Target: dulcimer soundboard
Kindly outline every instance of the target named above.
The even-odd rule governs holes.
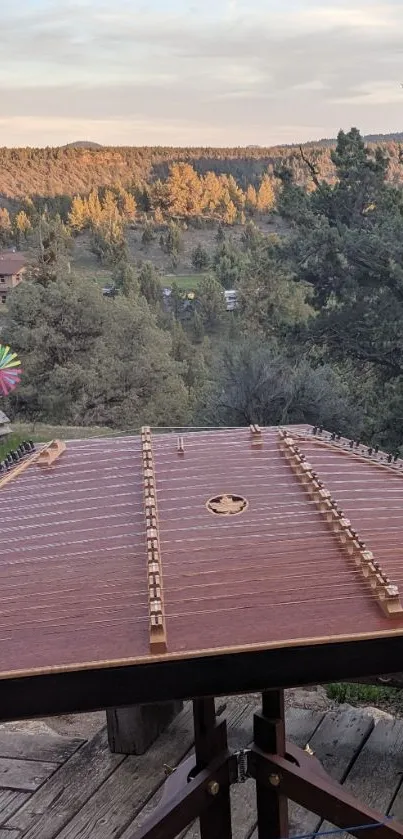
[[[324,430],[307,426],[253,427],[209,430],[179,429],[168,433],[144,427],[138,436],[122,436],[49,443],[0,478],[0,691],[10,699],[0,700],[0,717],[11,718],[10,706],[29,683],[31,700],[17,702],[19,715],[43,712],[44,700],[35,699],[39,679],[47,677],[48,712],[112,704],[116,701],[169,699],[192,691],[182,683],[188,661],[200,692],[211,690],[212,671],[218,684],[224,670],[236,690],[257,688],[253,656],[263,652],[270,667],[286,661],[281,669],[295,667],[304,648],[324,663],[330,646],[339,651],[354,643],[355,675],[360,643],[375,642],[373,672],[378,672],[386,642],[403,640],[403,461]],[[288,673],[286,683],[301,682],[301,672]],[[84,698],[92,683],[98,695]],[[237,688],[235,671],[244,672]],[[58,680],[72,673],[77,681]],[[245,654],[249,663],[250,681],[246,673]],[[346,663],[344,676],[353,670]],[[113,670],[116,680],[104,675]]]

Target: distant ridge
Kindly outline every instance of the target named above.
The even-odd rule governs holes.
[[[75,148],[80,149],[78,148],[87,149],[101,149],[105,147],[100,144],[89,141],[78,141],[69,143],[61,147],[64,148]]]

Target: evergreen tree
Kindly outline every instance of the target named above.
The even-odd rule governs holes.
[[[246,194],[246,209],[252,216],[256,210],[257,206],[257,195],[256,190],[253,185],[250,184],[247,189]]]
[[[72,202],[71,209],[68,215],[68,222],[70,226],[74,231],[79,232],[83,230],[87,225],[89,220],[88,213],[87,203],[81,196],[75,196]]]
[[[0,246],[4,247],[10,244],[12,236],[12,226],[9,212],[6,208],[0,207]]]
[[[218,226],[216,235],[215,239],[218,245],[220,245],[224,242],[225,242],[226,238],[224,229],[221,223]]]
[[[207,252],[200,243],[199,243],[193,251],[192,254],[192,264],[196,271],[202,271],[206,270],[209,266],[209,257]]]
[[[245,271],[246,259],[245,255],[231,243],[225,242],[215,250],[213,261],[214,272],[217,278],[224,288],[229,289],[233,289],[237,287]]]
[[[151,262],[145,262],[141,267],[138,276],[138,280],[140,289],[140,293],[152,307],[162,303],[162,286],[160,276],[154,266]]]
[[[161,236],[160,243],[164,252],[170,256],[172,265],[174,268],[177,266],[179,255],[183,248],[183,243],[181,231],[178,225],[174,223],[170,223],[166,234]]]
[[[281,205],[286,207],[294,222],[294,233],[287,243],[287,251],[298,279],[307,282],[313,289],[313,303],[318,313],[312,323],[311,338],[319,343],[328,358],[343,362],[349,359],[356,363],[369,365],[383,381],[403,377],[403,218],[401,193],[387,182],[387,159],[380,149],[374,151],[367,148],[356,128],[347,133],[340,132],[336,150],[332,156],[336,169],[337,179],[333,185],[322,183],[315,173],[316,190],[307,196],[290,179],[284,178]]]
[[[133,265],[124,260],[117,264],[112,275],[115,287],[126,297],[137,297],[140,291],[140,287],[136,271]]]
[[[184,218],[201,215],[202,210],[202,203],[203,185],[202,181],[192,166],[186,163],[178,163],[171,166],[169,176],[166,183],[168,205],[171,216],[177,218]]]
[[[203,278],[199,284],[197,296],[198,302],[198,311],[202,320],[203,326],[207,332],[214,332],[218,330],[224,319],[226,312],[225,302],[222,285],[211,275]]]
[[[144,226],[142,235],[141,240],[142,247],[147,251],[150,245],[155,239],[156,237],[154,229],[154,225],[147,221]]]
[[[171,288],[170,303],[171,309],[175,319],[179,319],[183,310],[184,296],[180,289],[178,284],[174,281]]]
[[[31,223],[27,215],[24,210],[19,211],[14,219],[14,226],[16,242],[18,247],[20,247],[23,240],[26,240],[29,232],[32,228],[31,227]]]
[[[181,365],[173,359],[171,336],[157,327],[155,317],[144,300],[118,296],[112,305],[102,297],[101,291],[93,281],[72,276],[60,278],[46,288],[36,283],[22,283],[11,295],[6,329],[7,339],[24,359],[24,378],[18,390],[18,399],[13,399],[13,408],[21,419],[28,421],[39,420],[55,424],[104,425],[121,428],[135,428],[148,422],[154,425],[185,424],[189,421],[189,398],[187,388],[181,376]]]
[[[271,179],[266,174],[262,179],[257,195],[256,207],[259,212],[269,212],[275,207],[275,194]]]
[[[117,205],[121,217],[124,221],[129,223],[134,221],[136,216],[137,208],[136,200],[132,194],[126,190],[122,188],[119,189]]]

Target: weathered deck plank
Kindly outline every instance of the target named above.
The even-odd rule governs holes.
[[[193,744],[192,712],[190,703],[144,756],[111,755],[108,748],[106,730],[101,731],[87,744],[72,739],[57,745],[38,738],[38,746],[34,746],[35,735],[26,735],[29,758],[24,760],[22,749],[23,740],[18,738],[14,746],[4,741],[3,749],[20,757],[0,758],[0,787],[2,783],[1,764],[13,766],[17,784],[19,776],[15,767],[19,767],[24,783],[43,784],[36,790],[14,791],[10,789],[0,789],[0,839],[109,839],[113,836],[128,839],[145,820],[160,799],[164,777],[163,764],[176,765],[191,753]],[[331,776],[343,782],[358,798],[385,813],[393,800],[392,810],[397,819],[403,819],[403,720],[384,719],[374,727],[373,718],[360,709],[324,713],[293,708],[287,714],[287,737],[302,748],[308,742]],[[250,780],[242,785],[235,785],[231,790],[234,839],[257,839],[254,783]],[[255,697],[240,699],[227,699],[226,715],[230,749],[246,748],[251,742],[253,714],[258,706]],[[322,819],[290,802],[290,835],[313,832],[319,828]],[[198,822],[183,834],[184,839],[199,839]],[[64,764],[36,759],[51,754],[60,760],[63,753],[66,757]],[[38,767],[51,767],[52,776],[47,780],[38,774]],[[322,830],[331,829],[330,825],[322,822]]]
[[[46,839],[57,836],[58,839],[82,839],[92,837],[99,839],[108,839],[121,833],[143,807],[145,803],[165,778],[164,763],[175,765],[183,759],[192,742],[193,736],[193,716],[190,704],[184,710],[161,735],[150,750],[144,756],[128,756],[90,799],[59,833],[49,831]],[[27,839],[35,839],[33,835],[27,835]]]
[[[16,758],[62,764],[70,757],[84,744],[85,740],[74,738],[67,738],[54,734],[30,734],[18,731],[0,730],[0,757],[7,758]]]
[[[383,814],[387,814],[392,801],[392,811],[397,820],[401,820],[403,816],[403,796],[400,787],[402,779],[403,767],[403,719],[386,719],[378,722],[367,741],[360,752],[345,781],[345,786],[352,794]],[[323,829],[327,830],[333,827],[327,822],[323,822]],[[347,835],[342,833],[341,838],[346,839]]]
[[[19,831],[15,830],[11,830],[3,828],[0,828],[0,839],[21,839],[21,835]]]
[[[60,764],[28,760],[5,758],[0,757],[0,788],[32,792],[38,789],[58,768]]]
[[[167,730],[163,733],[150,751],[142,757],[128,757],[97,793],[58,836],[58,839],[80,839],[84,836],[100,839],[108,839],[112,835],[120,835],[120,831],[130,825],[139,813],[144,811],[144,804],[160,789],[165,778],[163,767],[164,763],[175,766],[182,761],[193,745],[193,713],[189,704],[182,714],[175,719]],[[233,702],[229,701],[226,711],[227,722],[230,727],[236,717],[246,713],[245,707],[246,703]]]
[[[6,827],[17,829],[23,832],[27,839],[52,839],[83,806],[124,760],[124,756],[111,754],[108,745],[106,727],[68,760],[53,776],[7,823]]]
[[[0,789],[0,825],[4,825],[7,821],[10,818],[27,802],[31,796],[31,793],[17,791],[6,789]]]

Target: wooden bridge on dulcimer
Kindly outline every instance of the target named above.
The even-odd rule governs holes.
[[[173,768],[192,752],[193,736],[192,708],[190,702],[143,756],[128,756],[110,753],[106,729],[100,729],[90,741],[49,734],[32,734],[21,731],[0,730],[0,839],[128,839],[160,802],[167,764]],[[291,707],[286,714],[288,738],[299,746],[312,751],[332,777],[365,803],[400,820],[403,816],[403,720],[383,715],[377,722],[366,708],[341,707],[327,712]],[[217,714],[227,717],[230,748],[247,748],[252,738],[252,717],[258,706],[258,698],[249,696],[217,700]],[[233,833],[234,839],[256,839],[256,795],[253,780],[236,783],[231,789]],[[332,826],[322,822],[319,817],[290,802],[289,809],[291,837],[330,831]],[[195,824],[181,835],[187,839],[197,839],[200,830]]]

